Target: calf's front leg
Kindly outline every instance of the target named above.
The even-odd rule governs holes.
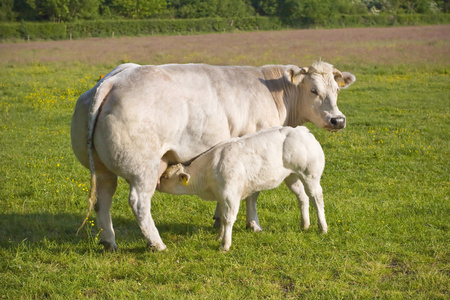
[[[235,197],[227,197],[220,206],[222,214],[220,215],[221,219],[221,233],[223,229],[223,234],[222,243],[219,249],[223,252],[228,252],[231,245],[232,235],[232,229],[237,217],[239,206],[240,199]]]
[[[257,207],[256,209],[257,200],[259,193],[260,192],[257,192],[253,194],[246,198],[246,220],[247,222],[246,227],[251,229],[255,232],[259,232],[263,230],[260,225],[259,220],[257,214]]]

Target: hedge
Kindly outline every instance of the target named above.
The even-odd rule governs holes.
[[[23,22],[21,23],[0,23],[0,39],[29,39],[49,39],[58,40],[67,38],[67,29],[65,24],[59,23],[47,23],[49,22],[41,23]]]
[[[281,28],[281,24],[277,19],[264,17],[252,17],[250,18],[224,19],[220,18],[184,19],[178,19],[162,20],[158,19],[142,20],[111,20],[79,21],[71,23],[33,23],[29,22],[17,23],[0,23],[0,40],[13,39],[26,39],[30,40],[43,39],[51,39],[55,40],[72,38],[126,36],[141,36],[157,34],[190,34],[202,32],[228,32],[236,30],[246,31],[265,30],[275,30]]]
[[[360,27],[380,27],[397,26],[420,25],[442,24],[446,24],[450,23],[450,14],[435,14],[431,15],[419,14],[403,14],[393,15],[383,14],[375,15],[371,14],[369,15],[335,15],[325,19],[315,20],[307,17],[301,18],[299,28],[315,28],[319,27],[324,28]]]
[[[277,18],[259,17],[237,18],[232,19],[214,18],[190,19],[171,19],[163,20],[159,19],[139,20],[111,20],[79,21],[71,23],[34,23],[30,22],[14,23],[0,23],[0,40],[6,40],[23,39],[27,40],[46,39],[58,40],[63,39],[95,37],[130,36],[142,36],[158,34],[186,34],[214,32],[231,32],[237,30],[244,31],[267,30],[277,30],[283,27]],[[323,27],[328,28],[351,27],[415,25],[436,24],[450,24],[450,14],[424,15],[420,14],[390,15],[381,14],[379,15],[337,15],[326,19],[316,20],[309,18],[301,18],[294,28],[312,28]]]

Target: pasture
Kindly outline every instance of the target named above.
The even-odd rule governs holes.
[[[7,299],[76,298],[148,299],[353,299],[377,298],[388,299],[448,299],[450,295],[450,158],[450,26],[313,30],[106,39],[0,44],[0,227],[0,297]],[[295,64],[306,66],[319,59],[332,63],[340,70],[356,74],[357,82],[339,94],[338,105],[347,118],[347,128],[336,133],[330,133],[308,125],[325,150],[326,165],[322,181],[328,230],[326,235],[318,234],[315,211],[311,208],[311,229],[301,231],[299,210],[295,198],[284,184],[277,189],[260,193],[258,211],[263,232],[257,234],[245,229],[245,202],[241,207],[233,232],[233,246],[226,255],[218,251],[217,230],[211,227],[215,204],[195,197],[166,195],[156,192],[152,202],[152,214],[168,251],[154,253],[149,250],[128,204],[128,186],[122,179],[113,202],[112,213],[119,253],[105,253],[99,245],[94,212],[79,235],[74,234],[86,214],[90,172],[81,166],[72,153],[70,142],[70,120],[78,95],[94,86],[99,77],[123,62],[151,64],[198,62],[225,65]]]

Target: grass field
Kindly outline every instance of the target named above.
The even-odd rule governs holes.
[[[258,298],[283,299],[450,299],[450,271],[450,168],[450,26],[316,30],[131,38],[0,44],[0,237],[0,297],[5,299],[78,298],[139,299],[254,299]],[[99,78],[120,63],[129,61],[145,64],[200,62],[229,65],[234,64],[259,65],[279,63],[305,66],[320,58],[356,75],[357,82],[339,95],[339,108],[347,117],[347,128],[337,133],[331,133],[309,126],[324,148],[327,162],[322,182],[329,233],[325,235],[317,233],[315,212],[311,210],[312,224],[310,231],[301,231],[299,210],[295,198],[284,185],[261,194],[258,204],[260,222],[265,231],[256,234],[245,229],[245,204],[241,208],[233,233],[233,246],[228,254],[219,253],[212,221],[215,204],[186,196],[178,197],[156,193],[153,199],[152,214],[168,251],[157,253],[150,252],[127,203],[128,187],[122,180],[114,199],[112,211],[119,253],[103,253],[98,243],[94,215],[79,236],[75,233],[86,212],[90,173],[80,165],[72,153],[70,142],[70,119],[76,100],[80,94],[93,86]]]

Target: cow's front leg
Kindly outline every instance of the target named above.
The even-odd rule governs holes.
[[[151,199],[154,193],[157,181],[157,171],[152,174],[144,174],[134,177],[132,181],[130,181],[130,188],[129,203],[137,220],[143,234],[148,242],[148,246],[153,249],[159,251],[165,250],[166,246],[161,239],[151,215]]]
[[[300,179],[295,175],[293,174],[285,179],[285,181],[289,189],[294,193],[297,198],[298,202],[301,212],[301,225],[303,230],[307,230],[310,226],[309,205],[309,198],[305,191],[304,187]]]
[[[103,244],[105,250],[113,251],[117,250],[117,246],[115,242],[115,235],[112,222],[110,210],[112,202],[112,198],[116,190],[117,184],[117,176],[114,174],[106,170],[96,170],[97,182],[97,201],[95,205],[95,209],[97,218],[98,228],[100,231],[100,243]]]
[[[251,229],[255,232],[259,232],[262,231],[257,214],[257,200],[259,193],[260,192],[257,192],[246,198],[246,218],[247,216],[246,223],[246,227]]]

